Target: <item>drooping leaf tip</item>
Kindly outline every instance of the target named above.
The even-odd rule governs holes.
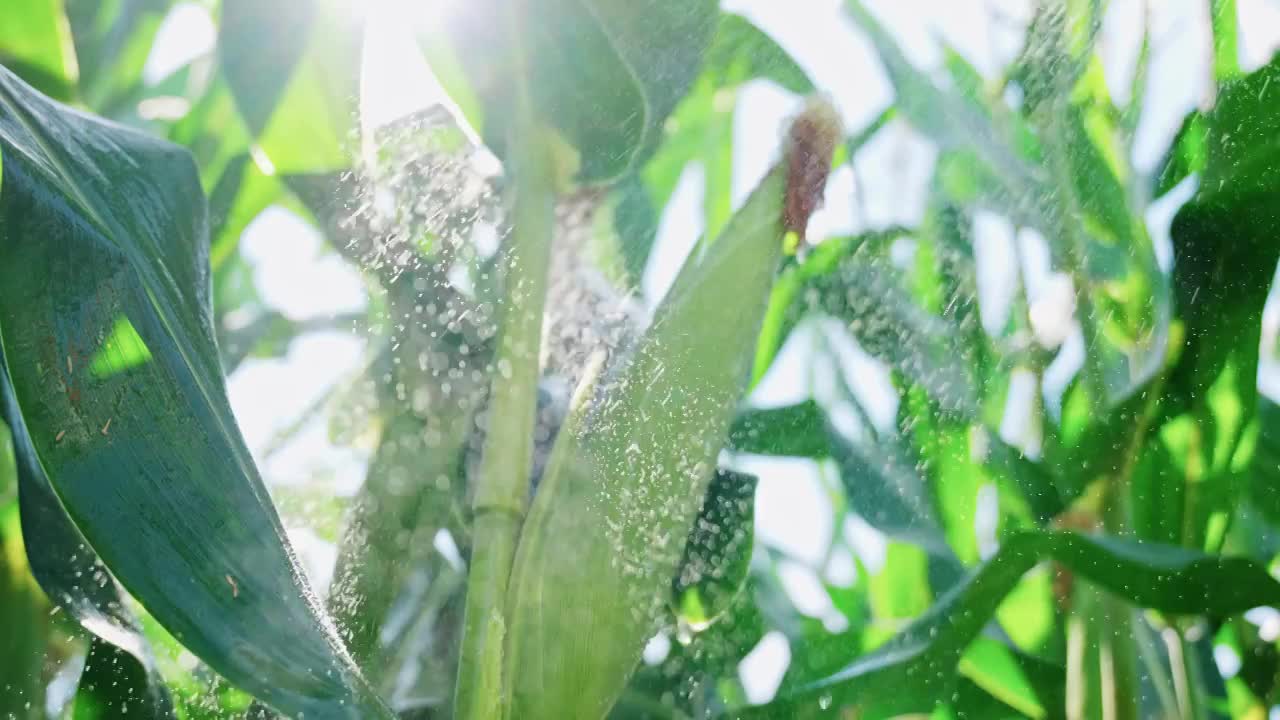
[[[835,149],[842,136],[842,123],[838,113],[829,100],[821,95],[808,100],[805,107],[790,126],[787,143],[787,179],[783,221],[785,230],[789,233],[794,232],[803,243],[809,219],[821,202],[827,180],[830,174]]]

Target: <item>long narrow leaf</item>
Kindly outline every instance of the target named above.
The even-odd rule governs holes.
[[[35,452],[8,377],[0,371],[0,413],[10,425],[19,501],[19,517],[30,573],[50,600],[91,634],[90,654],[99,661],[93,668],[101,668],[101,658],[109,656],[122,673],[116,687],[137,693],[132,709],[142,717],[162,718],[172,714],[172,703],[156,668],[152,653],[135,616],[125,605],[125,599],[117,584],[61,505]],[[6,366],[3,346],[0,342],[0,370]],[[92,690],[86,696],[99,697]],[[0,179],[0,193],[5,188]]]
[[[818,708],[851,707],[870,712],[928,712],[947,688],[961,657],[1024,573],[1041,561],[1049,558],[1135,605],[1173,614],[1204,614],[1221,618],[1253,607],[1280,603],[1280,583],[1259,565],[1248,559],[1208,555],[1182,548],[1064,532],[1041,533],[1025,532],[1009,538],[997,553],[926,614],[884,646],[854,662],[840,672],[769,704],[729,713],[734,718],[819,717]]]
[[[977,110],[973,104],[957,94],[940,89],[926,76],[912,66],[888,32],[858,0],[846,0],[845,6],[872,43],[897,93],[896,106],[911,123],[946,149],[971,148],[1009,187],[1029,196],[1042,184],[1036,172],[1015,151],[1007,130],[999,127]]]
[[[0,70],[0,151],[5,155],[0,193],[0,341],[5,353],[3,371],[11,387],[10,424],[23,427],[31,462],[42,469],[77,528],[119,581],[186,646],[229,679],[287,713],[319,717],[385,717],[387,713],[351,663],[293,559],[283,529],[231,415],[211,334],[205,201],[189,157],[175,147],[58,106]]]

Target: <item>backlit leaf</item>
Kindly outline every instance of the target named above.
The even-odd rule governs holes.
[[[252,135],[276,171],[286,174],[334,171],[350,167],[357,126],[362,37],[362,26],[356,6],[349,0],[292,0],[285,2],[250,0],[229,0],[223,3],[219,35],[219,56],[223,72]]]
[[[68,24],[60,0],[12,0],[6,3],[4,21],[0,23],[0,64],[8,67],[46,94],[66,100],[73,96],[78,78],[76,58]]]
[[[664,121],[688,90],[701,65],[701,57],[714,32],[718,9],[715,0],[556,0],[510,3],[485,0],[458,6],[440,27],[429,29],[421,39],[430,57],[436,44],[450,46],[483,112],[482,132],[487,144],[504,157],[512,102],[521,86],[530,88],[537,111],[579,155],[579,181],[609,182],[640,166],[658,145]],[[531,60],[523,67],[515,59],[517,43]]]

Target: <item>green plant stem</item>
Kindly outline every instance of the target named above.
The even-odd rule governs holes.
[[[1107,641],[1110,650],[1113,696],[1116,720],[1136,720],[1139,716],[1139,660],[1136,647],[1139,619],[1127,602],[1110,593],[1104,593],[1103,609],[1107,619]],[[1111,480],[1102,514],[1104,530],[1111,536],[1126,536],[1132,534],[1130,501],[1132,476],[1156,410],[1166,377],[1161,373],[1146,391],[1146,399],[1128,442],[1122,466]]]
[[[1170,718],[1180,718],[1180,708],[1172,678],[1166,677],[1164,661],[1156,650],[1154,639],[1157,633],[1148,628],[1140,628],[1135,634],[1134,639],[1139,656],[1147,676],[1150,680],[1161,708],[1161,717]]]
[[[514,555],[527,506],[533,442],[542,325],[553,234],[557,176],[550,136],[538,126],[526,88],[515,101],[516,116],[510,139],[514,200],[512,234],[503,267],[504,308],[487,415],[488,419],[473,504],[474,532],[454,715],[459,720],[491,720],[502,717],[503,680],[502,675],[506,593]],[[518,26],[509,36],[518,37]]]
[[[1133,612],[1122,600],[1107,592],[1100,592],[1099,607],[1103,620],[1102,632],[1090,640],[1099,644],[1100,692],[1104,694],[1101,708],[1107,720],[1136,720],[1139,716],[1138,658],[1133,638],[1135,630]],[[1052,112],[1042,125],[1051,141],[1048,148],[1049,165],[1059,188],[1063,188],[1055,216],[1055,223],[1059,236],[1065,239],[1064,247],[1066,263],[1074,283],[1077,315],[1085,328],[1086,342],[1091,341],[1095,319],[1087,269],[1085,239],[1072,219],[1081,216],[1064,147],[1060,140],[1066,134],[1059,112]],[[1128,447],[1129,453],[1124,459],[1124,466],[1108,483],[1102,520],[1104,529],[1109,535],[1124,536],[1130,531],[1129,481],[1145,431],[1145,423],[1138,423]],[[1087,379],[1098,390],[1104,406],[1110,401],[1104,369],[1096,353],[1089,352],[1083,370]],[[1084,652],[1086,646],[1077,644],[1075,652]]]
[[[1189,720],[1201,720],[1205,717],[1201,687],[1201,680],[1193,647],[1189,647],[1182,632],[1174,627],[1168,627],[1161,633],[1167,649],[1178,702],[1180,709],[1179,717]]]
[[[1139,620],[1127,602],[1109,592],[1103,592],[1102,610],[1106,619],[1105,636],[1099,640],[1109,649],[1109,664],[1103,670],[1111,675],[1110,691],[1115,720],[1137,720],[1139,713],[1138,699],[1140,695],[1139,660],[1135,643]],[[1121,471],[1112,478],[1102,516],[1104,530],[1111,536],[1125,536],[1131,533],[1131,520],[1129,497],[1131,478],[1155,402],[1153,394],[1135,428]]]
[[[1139,700],[1141,692],[1138,667],[1139,663],[1134,638],[1136,632],[1134,610],[1123,600],[1109,592],[1103,592],[1103,607],[1107,621],[1106,627],[1107,635],[1103,640],[1109,650],[1109,667],[1103,670],[1111,672],[1111,686],[1114,720],[1137,720],[1140,716]]]
[[[517,194],[505,313],[488,410],[488,420],[474,500],[474,541],[469,576],[461,661],[455,703],[456,717],[465,720],[490,720],[493,708],[484,707],[496,703],[501,685],[493,686],[501,664],[503,613],[508,579],[527,503],[539,362],[540,338],[554,217],[554,196],[548,176],[540,172],[526,172],[516,175]]]

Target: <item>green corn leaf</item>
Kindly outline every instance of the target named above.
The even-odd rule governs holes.
[[[211,193],[237,156],[249,154],[255,139],[240,111],[229,81],[223,73],[217,73],[202,96],[194,100],[189,112],[169,128],[166,137],[172,142],[185,146],[194,156],[206,189]],[[218,224],[219,216],[211,214],[211,227]],[[211,237],[216,243],[217,235],[211,233]]]
[[[91,107],[100,108],[115,106],[131,95],[142,85],[142,74],[158,30],[173,0],[127,0],[117,3],[86,2],[78,0],[63,2],[74,42],[80,73],[80,99]]]
[[[90,658],[95,664],[86,664],[86,683],[98,685],[90,692],[81,691],[89,705],[102,706],[100,717],[112,717],[107,707],[126,702],[143,717],[164,718],[172,713],[172,704],[138,620],[128,608],[124,596],[115,581],[66,513],[38,464],[32,448],[28,445],[26,428],[16,423],[22,430],[18,438],[20,505],[23,530],[31,572],[49,598],[91,634]],[[14,409],[6,399],[5,416],[16,417]],[[118,672],[118,678],[108,677],[109,672]]]
[[[1119,178],[1124,169],[1121,156],[1113,147],[1119,132],[1109,116],[1109,98],[1095,97],[1099,79],[1089,59],[1099,17],[1097,3],[1081,0],[1062,8],[1045,4],[1039,13],[1023,60],[1029,103],[1046,122],[1039,139],[1002,107],[974,96],[973,76],[955,61],[949,63],[961,91],[943,90],[910,65],[890,35],[857,0],[845,4],[874,45],[897,93],[896,103],[909,121],[943,148],[939,172],[943,188],[956,200],[997,210],[1017,223],[1037,228],[1049,239],[1058,266],[1070,271],[1081,290],[1079,313],[1091,350],[1088,356],[1090,376],[1106,388],[1106,400],[1113,405],[1130,396],[1154,375],[1164,357],[1170,311],[1165,283],[1138,215],[1129,209],[1128,194]],[[1067,99],[1077,84],[1095,93],[1070,104]],[[1041,158],[1040,140],[1050,146]]]
[[[655,205],[649,189],[638,173],[630,173],[618,182],[609,200],[608,207],[611,226],[605,231],[611,233],[614,240],[614,250],[620,261],[621,271],[625,285],[631,288],[639,288],[658,234],[659,208]]]
[[[593,404],[584,404],[562,428],[523,530],[511,578],[506,648],[511,718],[601,717],[620,695],[651,634],[705,492],[748,373],[751,353],[783,245],[782,213],[788,164],[782,163],[767,176],[717,240],[687,262],[630,358],[611,375]],[[818,136],[815,152],[836,139]],[[818,122],[825,135],[832,120]],[[563,541],[572,538],[572,551],[566,552]]]
[[[285,187],[280,178],[264,173],[246,152],[231,158],[211,185],[209,193],[210,259],[214,292],[215,325],[225,373],[230,376],[245,358],[258,352],[274,338],[277,354],[284,354],[289,341],[302,332],[301,327],[278,313],[262,310],[247,326],[226,323],[227,312],[243,312],[265,306],[250,276],[252,271],[239,252],[241,238],[245,229],[266,208],[285,199]]]
[[[736,418],[729,432],[729,448],[738,452],[834,460],[849,506],[873,526],[892,537],[918,543],[933,552],[949,555],[917,467],[918,461],[897,437],[878,437],[867,422],[861,430],[871,436],[854,439],[844,436],[832,426],[826,412],[811,399],[792,406],[747,411]]]
[[[781,588],[764,589],[755,575],[745,578],[745,584],[733,598],[731,604],[709,625],[693,625],[687,617],[674,620],[676,641],[672,643],[666,658],[656,665],[641,663],[623,695],[607,715],[608,720],[640,720],[644,718],[689,718],[707,714],[702,708],[722,706],[725,697],[739,694],[733,679],[742,660],[767,632],[766,621],[760,607],[768,603],[761,595],[769,594],[772,600],[783,600]]]
[[[63,108],[38,95],[7,72],[0,72],[0,150],[4,155],[0,216],[0,340],[4,350],[4,375],[11,388],[8,419],[26,428],[19,445],[46,475],[71,520],[110,571],[167,629],[216,670],[286,713],[322,717],[387,717],[387,713],[350,661],[296,565],[277,516],[230,413],[212,337],[204,199],[189,156],[173,146]]]
[[[954,92],[941,89],[926,76],[912,66],[888,32],[858,0],[846,0],[845,6],[873,45],[896,91],[895,105],[910,123],[945,149],[968,148],[1010,189],[1032,202],[1037,188],[1043,184],[1037,174],[1014,149],[1009,129],[1000,127],[971,99]]]
[[[468,482],[478,475],[466,472],[466,455],[474,446],[478,410],[485,398],[490,378],[471,369],[492,363],[493,339],[485,336],[492,308],[475,297],[494,292],[473,264],[464,260],[453,266],[453,233],[463,234],[464,222],[450,217],[436,229],[417,222],[404,227],[421,242],[422,264],[373,263],[389,316],[419,319],[390,331],[383,360],[367,372],[370,382],[387,388],[378,396],[384,423],[379,446],[345,525],[330,605],[348,636],[351,651],[371,679],[388,692],[397,711],[415,702],[446,706],[457,676],[458,650],[451,584],[462,572],[433,547],[433,538],[446,529],[465,557],[473,544]],[[388,129],[388,166],[393,163],[401,141],[433,154],[410,169],[433,175],[442,156],[458,164],[472,148],[455,144],[461,134],[452,117],[433,113],[406,118],[405,123]],[[293,177],[291,185],[314,211],[322,224],[353,240],[343,253],[363,259],[368,243],[379,232],[366,226],[343,231],[350,182],[337,181],[338,195],[324,191],[332,177]],[[478,283],[473,295],[458,290],[445,280],[451,268],[471,270]],[[390,191],[411,193],[402,203],[422,203],[416,183],[403,179],[404,166],[390,168],[401,180],[390,183]],[[559,416],[539,406],[539,420]],[[395,388],[415,388],[407,394]]]
[[[841,438],[835,440],[833,458],[837,467],[848,505],[870,524],[892,538],[916,545],[931,553],[950,559],[952,552],[946,545],[923,478],[920,473],[913,453],[897,437],[880,437],[873,440],[854,441]]]
[[[956,681],[951,696],[940,701],[935,712],[937,717],[950,719],[955,718],[990,718],[994,720],[1021,720],[1030,716],[1021,710],[1016,712],[1005,702],[1008,698],[994,695],[990,691],[967,676],[960,676]]]
[[[722,13],[716,32],[706,52],[703,71],[704,77],[720,88],[734,87],[750,80],[762,79],[768,80],[797,95],[806,95],[814,91],[814,85],[805,70],[779,45],[770,36],[744,17],[733,13]]]
[[[1280,98],[1273,86],[1280,86],[1280,59],[1274,59],[1263,68],[1221,85],[1216,106],[1204,117],[1203,162],[1198,194],[1179,210],[1170,230],[1174,251],[1173,283],[1186,338],[1169,386],[1183,407],[1194,404],[1230,370],[1239,379],[1253,378],[1256,368],[1262,312],[1280,251],[1273,241],[1278,229],[1271,209],[1276,199],[1278,157],[1273,139],[1280,126],[1275,117]],[[1248,418],[1255,403],[1255,395],[1251,390],[1238,398]]]
[[[1088,85],[1090,72],[1093,68],[1093,49],[1101,27],[1102,11],[1100,0],[1067,0],[1063,2],[1038,2],[1028,28],[1025,44],[1010,74],[1021,86],[1026,96],[1025,102],[1030,108],[1039,109],[1083,85]]]
[[[1280,104],[1280,91],[1274,85],[1280,77],[1280,58],[1275,59],[1253,72],[1222,85],[1215,105],[1207,116],[1206,157],[1197,202],[1226,204],[1237,198],[1274,189],[1280,174],[1280,164],[1276,164],[1277,148],[1273,140],[1280,123],[1274,111]]]
[[[1063,706],[1061,686],[1062,668],[1021,654],[998,641],[988,637],[978,637],[965,652],[958,667],[959,673],[995,698],[1029,718],[1046,718]]]
[[[976,107],[983,108],[979,101],[986,93],[985,87],[986,83],[980,72],[959,52],[949,44],[943,43],[943,65],[956,88],[962,96],[973,100]]]
[[[1206,144],[1207,124],[1205,115],[1197,110],[1187,115],[1169,148],[1159,164],[1159,170],[1155,176],[1152,192],[1154,198],[1162,197],[1188,176],[1203,170],[1206,162],[1207,149]]]
[[[1238,20],[1236,0],[1209,0],[1209,11],[1211,24],[1213,51],[1213,67],[1214,79],[1219,83],[1233,79],[1240,74],[1238,43]]]
[[[864,647],[867,642],[866,633],[862,626],[867,622],[870,611],[867,594],[847,593],[856,598],[857,605],[848,609],[856,611],[850,617],[852,628],[840,633],[830,633],[818,623],[816,628],[801,621],[802,631],[790,633],[799,641],[793,643],[792,656],[783,679],[779,687],[779,697],[785,697],[795,688],[805,687],[842,669],[847,663],[851,650]],[[779,587],[778,592],[786,592]]]
[[[225,372],[230,375],[244,359],[263,345],[251,341],[267,332],[279,330],[277,337],[292,335],[293,325],[260,309],[264,305],[252,280],[252,269],[238,251],[243,230],[272,203],[288,203],[284,180],[263,170],[265,163],[253,160],[253,139],[238,111],[226,80],[218,74],[203,95],[182,119],[169,128],[167,139],[190,149],[195,159],[209,200],[210,264],[212,268],[214,320]],[[247,313],[260,312],[248,325],[226,322],[225,314],[235,311],[242,317]]]
[[[851,707],[867,713],[928,712],[948,691],[958,663],[1004,599],[1026,572],[1042,560],[1051,559],[1133,605],[1172,614],[1202,614],[1220,618],[1280,601],[1280,584],[1261,566],[1245,558],[1208,555],[1179,547],[1063,532],[1023,532],[1008,538],[997,553],[905,630],[882,647],[856,660],[834,675],[766,705],[729,712],[735,718],[821,717],[820,708]]]
[[[209,194],[210,208],[211,266],[215,275],[225,270],[237,254],[240,239],[245,229],[263,210],[281,199],[285,189],[279,179],[268,175],[245,153],[231,158],[215,182]]]
[[[1066,505],[1056,481],[1053,471],[1047,461],[1036,462],[1029,459],[1020,451],[1005,444],[988,428],[982,428],[980,432],[986,444],[986,464],[995,475],[1001,489],[1009,488],[1026,503],[1027,512],[1036,525],[1043,527],[1065,509]]]
[[[971,364],[963,353],[966,346],[957,329],[943,319],[922,308],[883,263],[855,254],[843,260],[835,272],[818,280],[811,286],[817,299],[816,309],[847,323],[851,332],[867,353],[884,361],[914,383],[918,383],[941,408],[968,417],[975,417],[978,413],[976,382]]]
[[[1148,399],[1139,392],[1107,413],[1096,412],[1101,400],[1098,393],[1079,376],[1068,385],[1062,397],[1059,423],[1045,423],[1042,466],[1051,471],[1061,501],[1069,504],[1084,494],[1090,485],[1100,477],[1113,473],[1122,467],[1131,448],[1126,440],[1139,423]]]
[[[348,0],[299,0],[287,2],[262,2],[258,0],[229,0],[223,3],[218,42],[220,66],[251,134],[276,171],[283,174],[311,173],[342,170],[350,166],[356,139],[363,27],[355,4]]]
[[[827,421],[825,413],[815,401],[807,400],[797,404],[786,406],[746,410],[736,417],[729,433],[729,448],[737,452],[764,455],[802,457],[818,459],[831,456],[831,444],[825,432]]]
[[[1055,171],[1068,175],[1060,178],[1062,206],[1051,247],[1059,253],[1061,266],[1072,273],[1075,282],[1084,286],[1077,297],[1081,305],[1078,313],[1089,347],[1086,370],[1104,384],[1106,401],[1112,406],[1131,396],[1160,370],[1166,357],[1172,310],[1170,283],[1157,264],[1153,244],[1139,215],[1133,210],[1120,175],[1127,169],[1114,143],[1118,132],[1106,113],[1095,107],[1080,108],[1074,105],[1059,109],[1056,121],[1052,123],[1062,134],[1046,141]]]
[[[1099,717],[1107,715],[1126,718],[1138,718],[1139,694],[1135,669],[1135,638],[1132,620],[1132,609],[1091,583],[1073,580],[1070,611],[1066,620],[1066,632],[1068,639],[1065,680],[1066,709],[1069,718]]]
[[[1143,498],[1141,503],[1135,503],[1132,511],[1134,531],[1142,538],[1170,544],[1184,544],[1184,534],[1194,529],[1187,511],[1192,503],[1187,494],[1203,492],[1196,485],[1205,479],[1197,470],[1204,461],[1203,453],[1197,452],[1196,443],[1190,439],[1200,440],[1188,423],[1180,422],[1164,428],[1165,432],[1146,443],[1140,452],[1132,479],[1134,497]],[[1193,536],[1186,538],[1186,545],[1196,546]]]
[[[85,704],[101,708],[103,712],[127,698],[141,717],[166,717],[172,713],[172,704],[135,615],[127,608],[123,593],[62,506],[38,460],[7,375],[0,373],[0,412],[14,430],[11,436],[21,529],[27,558],[23,566],[52,602],[82,626],[91,636],[90,652],[97,664],[85,667],[101,671],[103,658],[110,657],[112,665],[120,671],[119,681],[109,685],[102,676],[90,684],[96,687],[84,692]],[[5,367],[4,344],[0,342],[0,368]],[[84,717],[93,717],[86,709]]]
[[[788,266],[776,282],[770,299],[756,351],[753,369],[753,385],[763,377],[804,314],[808,304],[807,291],[838,270],[843,260],[856,252],[865,245],[878,248],[886,246],[897,238],[909,234],[904,228],[890,228],[885,230],[870,232],[848,238],[833,238],[817,245],[803,262]]]
[[[74,702],[72,720],[108,720],[121,717],[155,718],[165,720],[175,715],[166,691],[154,669],[141,665],[135,656],[117,646],[95,637],[90,644]]]
[[[413,564],[417,581],[404,584],[391,606],[390,621],[384,627],[387,634],[382,640],[387,661],[383,682],[390,703],[396,712],[403,714],[434,708],[438,712],[447,712],[456,683],[459,660],[459,644],[463,621],[466,581],[465,568],[455,567],[451,558],[445,558],[438,552],[422,552],[431,546],[429,538],[423,537],[415,554],[406,561]]]
[[[901,235],[900,231],[893,230],[846,238],[833,238],[817,246],[805,261],[782,276],[771,300],[756,358],[755,373],[762,375],[798,318],[816,311],[848,323],[849,329],[865,351],[887,363],[913,382],[920,384],[944,409],[974,417],[977,413],[976,383],[970,363],[957,361],[956,348],[966,347],[956,327],[920,306],[890,268],[884,255],[889,240]]]
[[[886,237],[893,237],[893,233],[873,233],[871,237],[834,238],[821,244],[796,272],[797,278],[804,278],[791,291],[804,310],[818,311],[849,324],[850,331],[864,350],[898,370],[914,383],[920,384],[943,409],[968,416],[978,415],[977,381],[973,376],[972,363],[966,363],[964,355],[957,356],[956,347],[966,347],[956,328],[918,304],[887,265],[882,246],[868,241]],[[772,323],[779,316],[786,319],[785,297],[778,297],[772,301],[766,331],[773,331],[769,339],[785,337],[785,328],[774,331]],[[757,357],[756,372],[766,364],[763,357]]]
[[[936,551],[945,552],[938,526],[926,502],[918,464],[896,438],[851,440],[832,428],[825,411],[811,399],[793,405],[745,410],[736,417],[729,434],[729,450],[744,453],[835,460],[850,506],[873,526],[895,537],[913,539]],[[956,427],[952,420],[943,442],[955,454],[932,457],[933,467],[942,469],[958,460],[969,470],[985,469],[1000,484],[1025,499],[1032,519],[1042,526],[1065,507],[1049,471],[1002,442],[992,431],[980,430],[985,451],[980,459],[969,459],[972,452],[969,427]]]
[[[806,72],[780,45],[746,18],[732,13],[722,13],[706,53],[703,68],[687,95],[678,103],[664,127],[662,138],[652,157],[620,181],[613,195],[613,229],[629,282],[638,286],[656,236],[658,219],[687,166],[701,160],[704,172],[705,237],[715,237],[731,212],[731,183],[733,168],[733,131],[737,92],[748,82],[765,79],[799,95],[808,94],[815,88]]]
[[[1251,499],[1258,510],[1274,523],[1280,520],[1280,406],[1269,398],[1261,397],[1258,402],[1257,419],[1259,429],[1257,443],[1247,488]]]
[[[770,37],[744,17],[730,13],[722,13],[716,31],[706,52],[703,70],[672,116],[661,146],[643,170],[643,175],[658,204],[664,205],[687,163],[702,157],[708,173],[715,171],[715,176],[707,179],[708,189],[715,196],[714,203],[721,206],[728,203],[728,175],[731,171],[732,128],[737,91],[748,82],[766,80],[798,95],[809,94],[815,89],[808,75],[789,54]],[[723,208],[719,214],[727,216],[728,208]],[[714,238],[714,226],[706,233]]]
[[[565,427],[524,529],[511,582],[511,623],[508,647],[513,686],[512,717],[526,718],[601,715],[616,699],[654,625],[658,587],[670,581],[708,479],[717,446],[746,370],[735,358],[754,338],[753,308],[748,305],[730,323],[716,317],[725,307],[699,294],[732,286],[739,298],[763,297],[781,250],[782,173],[776,171],[768,178],[714,246],[716,252],[692,268],[702,279],[677,284],[641,345],[598,409],[582,421]],[[571,536],[580,550],[567,556],[558,543]],[[656,387],[648,379],[660,371],[671,379]],[[609,648],[593,642],[592,637],[611,637]],[[684,328],[703,328],[693,335]]]
[[[1277,228],[1268,210],[1275,201],[1273,194],[1258,194],[1252,197],[1239,197],[1224,205],[1191,203],[1180,209],[1171,229],[1175,254],[1174,283],[1186,340],[1168,383],[1179,409],[1203,404],[1209,389],[1229,372],[1248,384],[1248,393],[1240,398],[1249,416],[1254,403],[1254,383],[1246,379],[1255,377],[1258,360],[1262,313],[1280,252],[1272,241]]]
[[[964,420],[951,417],[933,407],[920,387],[916,386],[907,390],[900,406],[899,423],[919,459],[914,468],[917,474],[925,478],[920,489],[924,500],[916,504],[926,506],[930,498],[938,516],[937,523],[945,533],[947,547],[965,564],[971,565],[979,562],[980,554],[975,526],[979,490],[983,485],[995,482],[985,466],[985,458],[974,451],[971,425]]]
[[[379,639],[396,598],[404,591],[404,582],[413,569],[415,556],[429,549],[437,530],[451,526],[451,513],[459,513],[463,455],[472,421],[473,408],[449,419],[440,412],[428,424],[409,412],[393,419],[386,428],[347,523],[341,544],[329,605],[355,659],[372,679],[381,679],[387,672],[388,654]]]
[[[468,4],[443,22],[423,29],[419,39],[435,70],[460,106],[467,107],[475,97],[479,103],[468,119],[480,127],[487,144],[505,158],[512,101],[520,84],[531,89],[537,113],[578,153],[580,182],[609,183],[642,165],[659,144],[665,120],[692,85],[716,25],[718,10],[715,0],[640,0],[551,0],[523,5],[484,0]],[[519,29],[529,63],[522,66],[504,31],[512,24]]]
[[[1123,135],[1125,145],[1131,147],[1146,103],[1151,55],[1151,27],[1149,5],[1143,16],[1142,42],[1139,49],[1139,53],[1130,83],[1129,101],[1123,111],[1119,122]]]

